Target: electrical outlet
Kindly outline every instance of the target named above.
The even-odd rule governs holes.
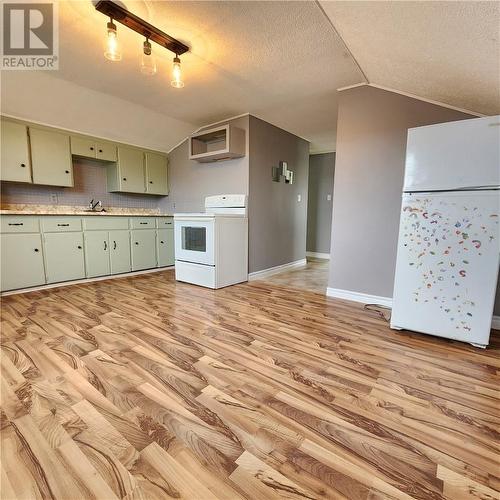
[[[301,202],[302,196],[301,198],[301,194],[298,194],[297,197],[297,201],[300,202]]]
[[[52,193],[51,195],[50,193],[50,202],[54,204],[58,204],[58,195],[56,193]]]
[[[332,196],[333,195],[329,194],[327,196],[327,201],[331,201],[332,200]]]

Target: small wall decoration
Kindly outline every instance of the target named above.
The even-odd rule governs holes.
[[[281,178],[283,177],[286,184],[293,184],[294,172],[288,169],[287,162],[281,160],[278,167],[274,166],[272,168],[272,181],[276,182],[280,182]]]

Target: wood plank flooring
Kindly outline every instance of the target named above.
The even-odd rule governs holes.
[[[312,257],[308,257],[306,266],[291,269],[268,277],[263,280],[269,283],[297,288],[325,294],[328,284],[329,265],[330,261],[326,259],[320,259]]]
[[[355,304],[332,299],[319,294],[262,282],[253,282],[215,291],[174,282],[173,271],[151,274],[6,297],[2,300],[1,405],[1,494],[3,499],[228,499],[409,499],[495,499],[500,488],[499,449],[499,331],[493,335],[491,347],[485,351],[450,341],[390,330],[384,318]]]

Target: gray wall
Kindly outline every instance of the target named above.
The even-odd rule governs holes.
[[[364,86],[340,92],[334,187],[331,260],[329,282],[329,287],[386,297],[392,297],[405,158],[407,128],[468,118],[472,117],[466,114],[372,87]]]
[[[106,183],[106,168],[103,164],[93,161],[73,158],[74,170],[74,187],[69,188],[4,182],[0,183],[1,189],[1,204],[26,204],[53,205],[51,194],[57,195],[59,205],[76,206],[85,206],[92,198],[103,201],[104,207],[124,207],[153,209],[157,208],[160,197],[151,195],[111,193],[107,192]]]
[[[309,142],[250,115],[249,184],[249,273],[259,271],[305,258],[306,244],[307,198],[309,150]],[[278,183],[271,180],[271,166],[277,166],[280,160],[287,161],[289,169],[294,171],[294,182],[291,186],[282,181]],[[297,197],[300,193],[302,200],[298,202]]]
[[[325,253],[329,255],[330,251],[332,213],[332,199],[328,200],[328,196],[333,196],[334,175],[335,161],[335,153],[312,154],[309,158],[308,202],[307,217],[307,243],[306,247],[308,252]]]
[[[249,157],[248,153],[249,131],[249,115],[227,122],[246,131],[247,153],[246,157],[231,160],[209,163],[200,163],[188,159],[188,141],[186,140],[169,153],[169,180],[170,194],[168,198],[163,198],[159,204],[161,210],[168,212],[195,212],[204,211],[204,198],[209,195],[224,194],[248,194],[248,179]]]

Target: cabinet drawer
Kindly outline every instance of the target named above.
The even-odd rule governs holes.
[[[132,217],[134,218],[130,218],[131,226],[132,229],[149,229],[147,228],[153,229],[156,227],[155,222],[155,218],[153,217]]]
[[[157,221],[157,228],[159,229],[170,228],[174,228],[173,217],[160,217],[156,219]]]
[[[39,233],[39,218],[30,216],[3,215],[0,217],[1,231],[3,233]]]
[[[69,216],[63,217],[59,217],[52,216],[48,217],[42,217],[42,224],[43,232],[55,232],[78,231],[82,230],[81,218]]]
[[[109,216],[92,216],[83,218],[83,222],[84,230],[112,230],[117,229],[117,230],[129,228],[129,221],[127,217]]]

